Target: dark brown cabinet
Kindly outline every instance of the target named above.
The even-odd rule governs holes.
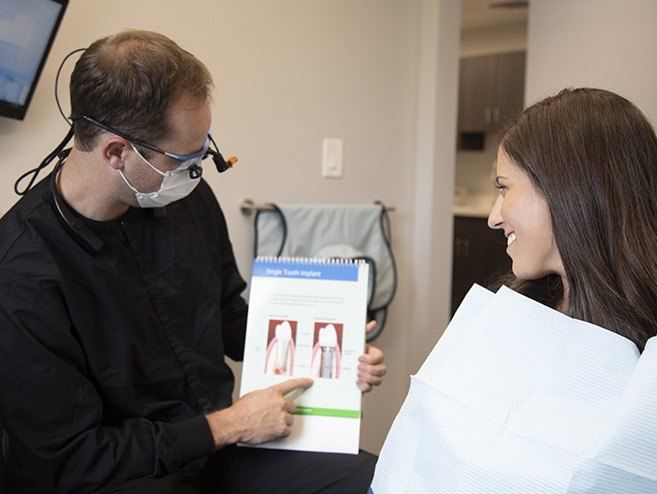
[[[471,287],[475,282],[485,287],[510,269],[511,265],[510,259],[506,253],[506,240],[502,231],[488,228],[486,218],[462,216],[454,216],[454,223],[453,264],[452,279],[452,316]]]
[[[459,88],[458,129],[460,133],[486,133],[498,130],[510,117],[522,111],[524,102],[525,60],[525,51],[475,57],[462,58],[460,62]]]
[[[515,52],[496,56],[496,105],[494,106],[492,118],[495,131],[499,127],[504,125],[523,110],[524,106],[525,64],[525,52]]]
[[[494,87],[495,71],[494,56],[463,58],[460,61],[459,86],[458,119],[458,130],[466,132],[485,132],[489,130],[492,117],[492,109],[494,97]]]

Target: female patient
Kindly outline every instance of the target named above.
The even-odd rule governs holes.
[[[498,153],[495,186],[501,191],[489,217],[489,227],[503,231],[508,243],[507,253],[513,259],[512,271],[504,282],[515,290],[576,318],[604,327],[630,339],[643,351],[646,341],[657,332],[657,137],[645,116],[629,101],[613,93],[597,89],[582,88],[565,90],[526,109],[503,135]]]

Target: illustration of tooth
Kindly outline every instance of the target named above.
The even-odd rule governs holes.
[[[332,378],[339,379],[341,372],[341,350],[338,338],[338,329],[332,324],[328,324],[319,329],[313,349],[311,364],[311,375],[316,377],[325,378]]]
[[[293,336],[292,327],[289,321],[283,321],[275,326],[274,335],[269,344],[266,351],[265,368],[265,373],[269,374],[284,375],[292,375],[294,371],[294,359],[295,345]]]
[[[330,324],[320,329],[319,334],[319,343],[321,351],[320,368],[319,377],[328,378],[334,377],[333,376],[334,354],[337,347],[337,333],[334,325]]]
[[[288,353],[290,346],[290,342],[292,338],[292,329],[290,324],[288,321],[284,321],[276,326],[275,331],[275,335],[277,342],[276,346],[277,348],[277,357],[275,369],[275,373],[280,374],[288,374]]]

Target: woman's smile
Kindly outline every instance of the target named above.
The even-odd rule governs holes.
[[[507,238],[507,248],[509,247],[515,242],[516,238],[516,234],[512,232]]]

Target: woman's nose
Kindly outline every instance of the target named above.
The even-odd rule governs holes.
[[[503,221],[501,214],[501,210],[502,196],[499,194],[493,206],[488,218],[488,227],[492,229],[500,229],[504,227],[502,225]]]

